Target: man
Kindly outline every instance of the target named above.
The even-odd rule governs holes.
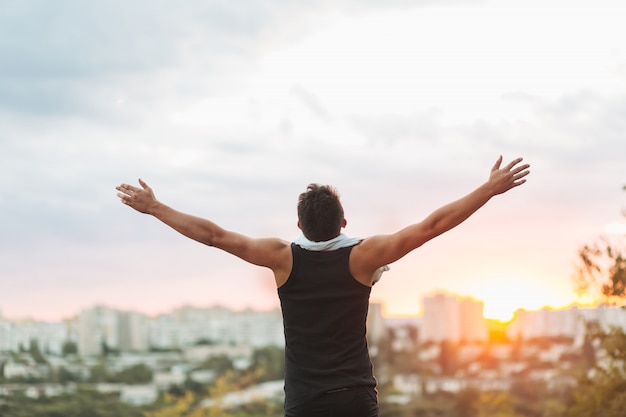
[[[501,155],[492,168],[488,180],[469,194],[434,211],[423,220],[391,234],[374,236],[364,239],[351,239],[340,233],[346,222],[338,195],[332,187],[312,184],[300,195],[298,205],[298,226],[304,234],[293,243],[276,238],[252,238],[223,228],[208,220],[177,211],[158,201],[150,187],[140,179],[141,188],[125,184],[116,187],[121,202],[142,213],[150,214],[182,234],[201,243],[221,249],[255,265],[270,268],[273,272],[282,308],[285,334],[285,417],[323,416],[362,417],[378,416],[376,384],[367,347],[365,325],[371,288],[384,268],[430,240],[460,224],[492,198],[524,183],[529,171],[529,164],[520,165],[522,158],[515,159],[503,167]]]

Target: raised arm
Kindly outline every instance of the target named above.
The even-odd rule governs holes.
[[[291,268],[291,253],[289,243],[277,238],[254,239],[241,234],[226,230],[209,220],[178,211],[164,204],[157,200],[153,191],[145,182],[139,179],[140,188],[126,184],[122,184],[116,187],[121,202],[142,213],[151,215],[183,235],[201,243],[221,249],[250,263],[260,266],[267,267],[273,270],[277,280],[282,279],[284,274],[288,274]]]
[[[506,192],[526,182],[524,177],[530,173],[528,164],[520,165],[522,158],[515,159],[502,168],[502,155],[492,167],[489,178],[486,182],[470,193],[459,199],[441,207],[433,212],[420,222],[409,226],[393,234],[387,235],[377,235],[366,239],[354,249],[351,258],[351,269],[354,275],[361,281],[368,281],[362,277],[370,277],[377,268],[396,261],[428,241],[462,223],[493,197]]]

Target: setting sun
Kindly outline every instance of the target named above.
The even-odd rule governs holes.
[[[522,309],[529,310],[536,310],[545,307],[556,308],[572,303],[567,297],[571,294],[564,294],[551,288],[547,280],[540,292],[533,281],[512,275],[494,275],[494,276],[468,284],[468,294],[475,298],[484,302],[484,314],[485,318],[506,322],[512,320],[516,310]]]

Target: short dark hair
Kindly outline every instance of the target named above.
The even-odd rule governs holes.
[[[344,211],[338,194],[335,188],[327,185],[313,184],[308,184],[307,191],[299,195],[297,210],[301,229],[305,237],[310,240],[316,242],[329,240],[339,235],[344,219]]]

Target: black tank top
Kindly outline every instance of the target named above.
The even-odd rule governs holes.
[[[302,404],[329,391],[359,386],[376,387],[376,381],[374,377],[366,339],[366,324],[371,288],[356,281],[349,271],[349,259],[353,246],[332,251],[307,251],[292,243],[293,267],[287,282],[277,289],[282,309],[286,344],[285,353],[285,409]]]

